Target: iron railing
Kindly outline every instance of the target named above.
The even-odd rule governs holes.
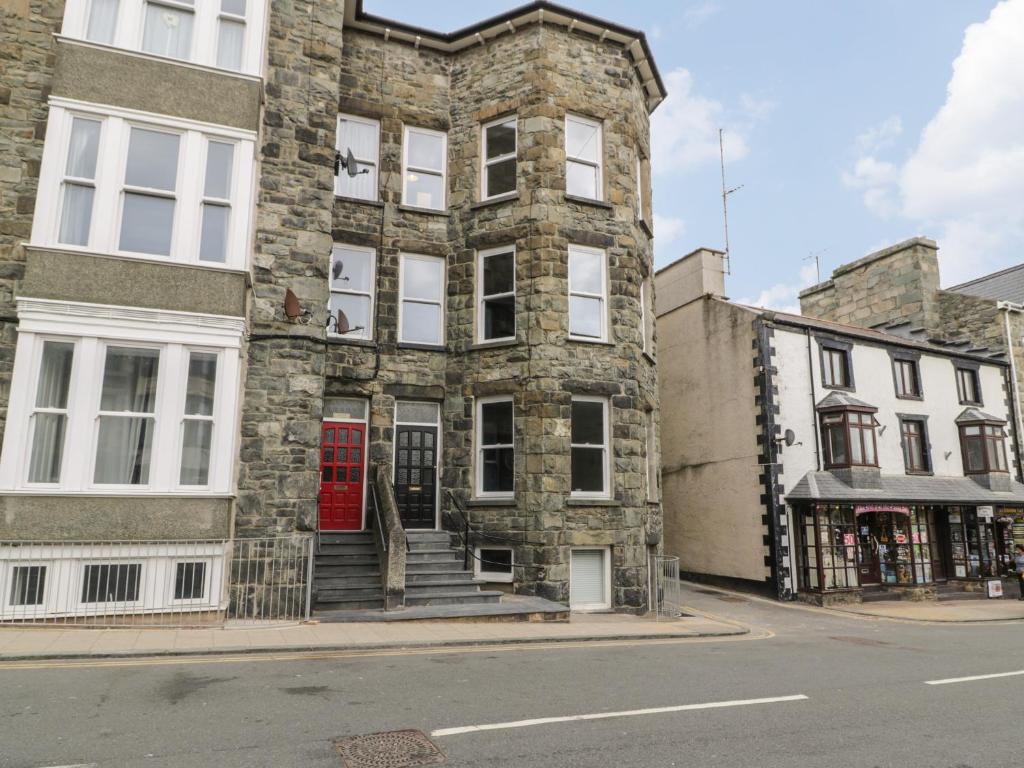
[[[313,545],[311,534],[268,538],[173,541],[0,541],[0,623],[29,623],[98,626],[168,627],[221,625],[230,619],[245,622],[267,620],[299,620],[309,617]]]
[[[653,586],[651,594],[651,608],[656,620],[662,617],[677,618],[682,615],[681,594],[681,586],[679,578],[679,557],[673,556],[652,555]]]
[[[493,543],[499,546],[510,547],[523,545],[527,544],[525,533],[521,537],[515,538],[488,531],[471,523],[469,514],[459,499],[451,489],[446,489],[446,494],[458,512],[458,517],[449,509],[443,509],[442,514],[448,523],[447,528],[459,538],[464,556],[464,568],[469,571],[471,559],[481,563],[481,565],[507,565],[486,560],[478,555],[473,544],[474,539],[485,548],[487,543]],[[540,570],[543,566],[525,566],[514,562],[513,567],[524,570],[529,567]]]

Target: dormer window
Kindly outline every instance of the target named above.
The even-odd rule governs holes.
[[[893,371],[896,396],[902,399],[919,399],[922,395],[922,391],[918,361],[912,358],[894,357],[893,362]]]
[[[822,383],[824,387],[838,389],[853,389],[853,384],[851,357],[851,348],[846,345],[834,344],[825,342],[821,344],[821,365]]]
[[[957,389],[960,404],[969,405],[982,405],[981,393],[979,377],[979,372],[977,368],[958,365],[955,370]]]

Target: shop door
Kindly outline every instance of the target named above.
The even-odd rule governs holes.
[[[321,462],[321,474],[319,526],[321,531],[357,531],[363,528],[365,437],[366,424],[361,423],[324,422],[322,429]]]
[[[877,585],[881,583],[880,544],[880,532],[877,520],[877,513],[860,514],[856,519],[858,550],[858,569],[860,585],[865,586]]]
[[[436,528],[437,480],[437,428],[417,425],[397,425],[396,430],[395,475],[394,489],[400,518],[405,529],[432,529]]]

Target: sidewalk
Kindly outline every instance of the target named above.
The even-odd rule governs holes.
[[[927,622],[969,623],[982,622],[1024,620],[1024,601],[1013,599],[995,599],[989,600],[924,601],[884,601],[828,607],[831,611],[875,617]]]
[[[221,654],[375,650],[507,644],[718,637],[745,635],[750,631],[741,625],[701,615],[659,620],[616,614],[574,614],[568,622],[444,622],[346,623],[254,626],[250,624],[211,629],[88,629],[53,627],[0,627],[0,662],[30,659],[109,658]]]

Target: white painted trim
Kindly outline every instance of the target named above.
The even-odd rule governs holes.
[[[566,157],[566,166],[565,170],[566,182],[566,194],[587,197],[568,191],[568,163],[573,162],[596,169],[595,187],[596,195],[593,199],[600,201],[604,201],[604,176],[603,171],[604,159],[603,122],[572,113],[566,113],[564,127],[564,139],[563,146]],[[598,141],[597,162],[569,154],[568,147],[568,125],[570,121],[596,128]]]
[[[496,583],[513,583],[516,564],[515,559],[514,548],[507,545],[478,545],[475,547],[474,570],[474,576],[479,579],[489,582]],[[507,574],[493,571],[485,570],[484,565],[481,561],[481,554],[482,550],[493,550],[506,551],[511,553],[511,562],[512,572]]]
[[[609,336],[609,276],[607,252],[602,249],[593,248],[576,244],[569,244],[567,261],[568,273],[567,282],[569,304],[574,295],[592,299],[599,299],[601,303],[600,319],[601,323],[601,333],[599,337],[584,336],[572,332],[572,318],[570,306],[568,319],[569,327],[569,340],[596,343],[607,343]],[[602,293],[596,293],[574,290],[572,283],[572,260],[574,254],[589,256],[596,256],[600,258],[602,270]]]
[[[375,336],[375,320],[377,277],[377,253],[376,249],[336,241],[332,246],[330,268],[328,275],[329,294],[337,294],[367,297],[369,301],[367,325],[360,334],[350,333],[342,334],[329,330],[327,335],[331,338],[373,340]],[[335,249],[342,249],[364,253],[369,257],[370,268],[369,281],[369,292],[333,288],[333,272]],[[328,301],[328,309],[330,306],[330,295]]]
[[[515,426],[515,401],[513,395],[500,395],[476,398],[474,406],[474,420],[473,437],[474,447],[473,456],[475,497],[483,499],[513,499],[515,494],[515,487],[512,492],[488,491],[483,490],[483,460],[482,453],[485,448],[482,437],[483,421],[482,409],[485,404],[501,402],[507,402],[512,404],[513,440],[511,445],[497,444],[486,446],[493,448],[504,448],[511,447],[515,456],[516,431]]]
[[[407,188],[407,178],[409,170],[435,176],[440,175],[441,179],[442,200],[439,207],[428,207],[432,210],[446,211],[448,206],[448,191],[447,187],[448,171],[447,142],[447,133],[429,129],[403,125],[402,162],[402,205],[425,208],[409,200]],[[428,136],[439,137],[441,141],[441,171],[420,166],[413,166],[409,164],[409,137],[413,133]]]
[[[484,304],[486,298],[499,298],[511,295],[515,306],[517,295],[517,266],[518,258],[515,243],[507,246],[477,251],[476,268],[476,292],[475,313],[476,335],[477,343],[489,343],[516,340],[518,330],[518,313],[514,311],[514,330],[511,336],[488,338],[484,337]],[[513,258],[512,281],[512,291],[498,294],[484,295],[484,261],[489,257],[507,253],[511,253]]]
[[[597,611],[610,609],[612,604],[611,583],[611,546],[580,546],[570,548],[570,610],[575,611]],[[573,553],[581,551],[598,551],[603,554],[604,582],[604,600],[600,603],[590,603],[575,605],[571,604],[571,594],[573,575]]]
[[[518,117],[515,113],[482,124],[480,130],[480,189],[479,200],[485,201],[516,192],[518,188]],[[511,191],[490,195],[486,194],[489,167],[494,164],[506,161],[510,159],[516,161],[515,187]],[[515,146],[512,152],[489,159],[487,157],[487,129],[492,126],[505,124],[509,122],[513,123]]]
[[[397,429],[398,425],[433,427],[437,429],[437,443],[435,449],[435,525],[433,529],[408,529],[412,530],[441,530],[441,523],[442,469],[443,443],[443,404],[435,401],[425,400],[421,401],[395,398],[392,414],[395,427],[392,443],[392,479],[394,479],[395,468],[397,467]],[[435,423],[404,421],[398,419],[397,410],[400,403],[428,403],[437,407],[437,419]]]
[[[399,296],[397,316],[398,329],[397,330],[398,343],[423,344],[437,346],[442,346],[446,344],[446,326],[447,316],[445,299],[447,295],[447,258],[422,254],[402,252],[399,255]],[[436,300],[417,298],[407,300],[411,303],[415,303],[440,306],[438,334],[438,342],[424,342],[405,339],[402,334],[403,310],[406,301],[405,292],[405,263],[410,260],[441,263],[441,276]]]
[[[601,492],[570,491],[570,498],[589,499],[611,499],[613,486],[611,477],[614,464],[612,453],[611,437],[613,433],[610,422],[611,412],[610,399],[606,397],[572,395],[570,406],[570,423],[569,427],[570,449],[570,464],[572,447],[593,449],[599,446],[588,444],[573,444],[571,437],[571,402],[596,402],[602,404],[604,425],[604,443],[601,447],[604,453],[604,486]]]
[[[207,135],[242,141],[255,141],[258,136],[256,131],[181,117],[118,106],[78,100],[61,96],[49,96],[49,106],[74,112],[102,117],[116,117],[129,121],[136,121],[142,123],[151,123],[157,126],[184,131],[196,131]]]

